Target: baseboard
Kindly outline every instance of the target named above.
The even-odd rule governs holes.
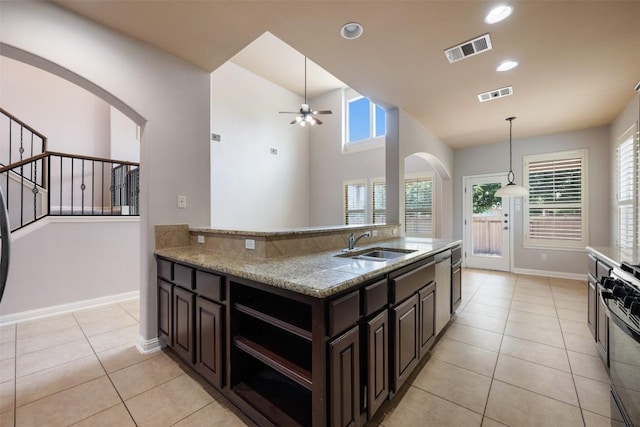
[[[54,306],[47,307],[40,309],[32,310],[0,316],[0,326],[7,325],[30,320],[38,319],[74,311],[110,304],[138,298],[140,294],[139,290],[130,292],[102,297],[93,299],[80,301]]]
[[[161,350],[166,344],[158,338],[153,338],[147,341],[143,336],[139,335],[137,340],[136,347],[139,352],[143,354],[152,353]]]
[[[514,268],[513,273],[518,274],[538,276],[543,276],[556,278],[576,280],[583,281],[587,281],[587,275],[585,274],[570,273],[553,271],[547,271],[532,269],[528,269]]]

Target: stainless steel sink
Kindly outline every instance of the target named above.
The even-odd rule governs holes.
[[[377,261],[386,261],[398,258],[416,251],[412,250],[393,248],[368,248],[358,251],[349,251],[336,256],[347,258]]]

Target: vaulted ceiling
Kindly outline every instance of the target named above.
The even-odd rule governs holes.
[[[265,32],[269,32],[299,52],[297,56],[273,43],[259,46],[251,58],[246,51],[235,60],[254,72],[296,92],[301,93],[303,71],[302,54],[342,82],[384,106],[398,106],[423,124],[454,149],[504,141],[509,133],[505,117],[518,116],[514,126],[514,139],[561,132],[610,124],[636,94],[634,87],[640,79],[640,1],[551,1],[527,0],[511,1],[515,12],[507,20],[493,25],[484,23],[484,16],[497,1],[310,1],[236,1],[119,1],[103,0],[81,1],[56,0],[61,6],[167,52],[210,72],[232,58]],[[450,65],[442,51],[446,49],[488,33],[494,48]],[[477,94],[506,86],[513,86],[514,95],[482,103],[478,101]],[[342,39],[338,30],[352,20],[365,26],[363,35],[355,40]],[[510,71],[499,73],[495,69],[505,59],[517,60],[520,66]],[[309,83],[325,81],[310,74]]]

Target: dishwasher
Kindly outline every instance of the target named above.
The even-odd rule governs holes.
[[[437,336],[447,324],[451,317],[451,250],[447,250],[435,255],[435,279],[436,283],[435,302],[435,332]]]

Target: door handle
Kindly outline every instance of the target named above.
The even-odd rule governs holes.
[[[506,226],[502,228],[505,230],[506,230],[510,229]]]

